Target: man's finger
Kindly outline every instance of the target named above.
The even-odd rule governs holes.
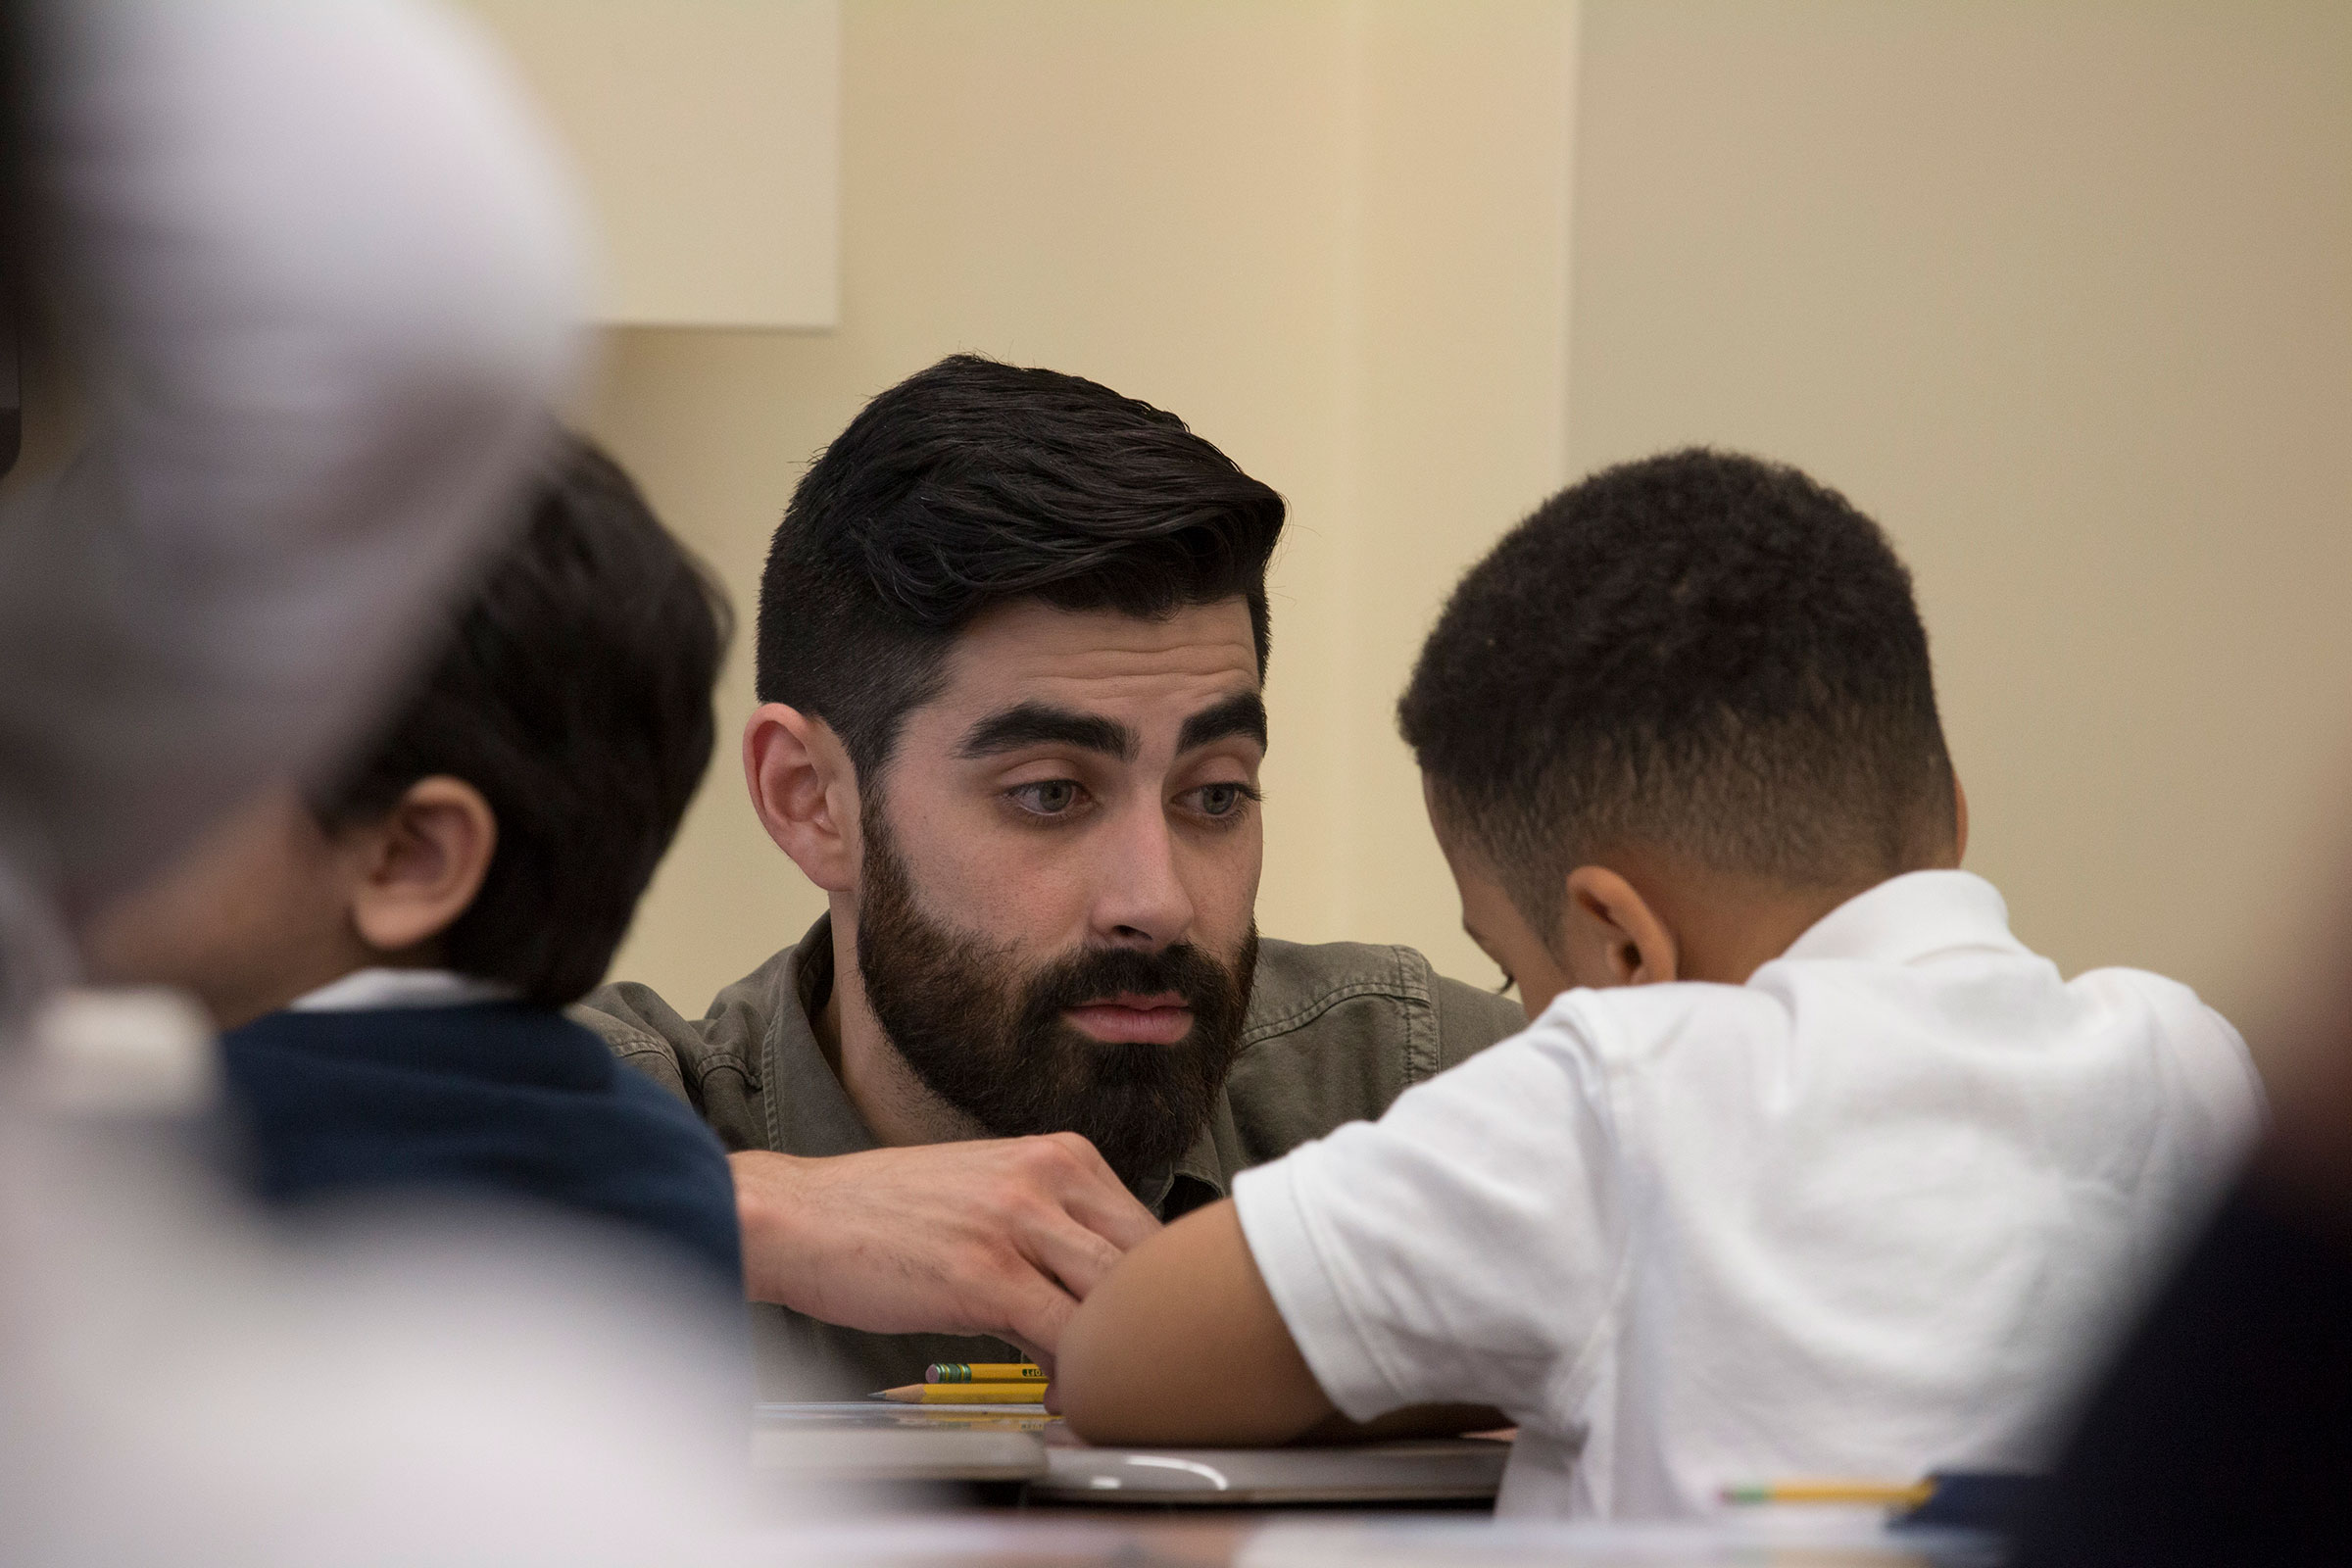
[[[1102,1235],[1059,1210],[1049,1210],[1031,1223],[1020,1240],[1021,1250],[1055,1279],[1070,1297],[1082,1300],[1119,1260],[1124,1250]]]
[[[1063,1332],[1078,1308],[1077,1300],[1040,1276],[1033,1276],[1030,1287],[1018,1290],[1008,1304],[1008,1335],[1046,1366],[1056,1352]]]
[[[1072,1218],[1122,1253],[1150,1239],[1162,1228],[1160,1221],[1122,1187],[1114,1187],[1109,1193],[1075,1193],[1065,1197],[1065,1207]]]
[[[1065,1132],[1047,1136],[1039,1142],[1052,1147],[1057,1158],[1053,1167],[1053,1185],[1055,1195],[1073,1218],[1122,1251],[1141,1244],[1161,1229],[1158,1220],[1125,1188],[1089,1140],[1077,1134]]]

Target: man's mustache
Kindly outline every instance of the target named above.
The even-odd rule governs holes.
[[[1212,999],[1234,984],[1231,970],[1192,944],[1178,944],[1153,952],[1137,949],[1089,949],[1061,959],[1040,974],[1029,990],[1028,1010],[1033,1017],[1127,995],[1153,996],[1172,992],[1197,1012],[1203,999]]]

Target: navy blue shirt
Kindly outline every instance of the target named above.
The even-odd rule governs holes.
[[[226,1034],[222,1041],[228,1088],[250,1130],[262,1193],[279,1201],[435,1186],[526,1197],[614,1221],[676,1246],[720,1274],[737,1299],[742,1286],[740,1243],[730,1171],[720,1143],[688,1106],[640,1073],[615,1061],[596,1035],[554,1010],[520,1002],[437,1006],[273,1012]]]

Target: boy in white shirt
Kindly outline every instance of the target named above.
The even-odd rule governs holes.
[[[1095,1441],[1271,1444],[1314,1436],[1518,1423],[1503,1510],[1599,1517],[1690,1516],[1712,1510],[1725,1485],[1795,1475],[1910,1478],[1936,1468],[2028,1468],[2117,1312],[2231,1168],[2259,1118],[2259,1087],[2236,1032],[2182,986],[2135,970],[2097,970],[2070,982],[2011,937],[1998,892],[1960,869],[1967,810],[1940,733],[1927,646],[1905,569],[1871,520],[1792,468],[1691,450],[1602,471],[1546,503],[1463,580],[1424,650],[1399,712],[1473,936],[1521,989],[1531,1028],[1397,1100],[1393,1109],[1240,1177],[1233,1200],[1198,1211],[1131,1253],[1086,1301],[1058,1348],[1057,1395],[1075,1430]]]

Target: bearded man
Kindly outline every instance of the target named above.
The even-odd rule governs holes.
[[[607,986],[582,1012],[617,1053],[687,1098],[733,1152],[763,1390],[780,1396],[852,1396],[919,1379],[926,1362],[1004,1359],[1004,1343],[1049,1358],[1074,1306],[1122,1252],[1179,1214],[1225,1195],[1236,1172],[1384,1107],[1401,1091],[1523,1026],[1515,1004],[1440,976],[1409,948],[1259,942],[1252,915],[1263,852],[1256,778],[1266,748],[1267,565],[1285,520],[1282,499],[1168,414],[1077,377],[956,356],[876,397],[803,478],[770,548],[758,612],[757,709],[744,735],[752,803],[772,839],[829,898],[826,917],[690,1021],[642,985]]]

